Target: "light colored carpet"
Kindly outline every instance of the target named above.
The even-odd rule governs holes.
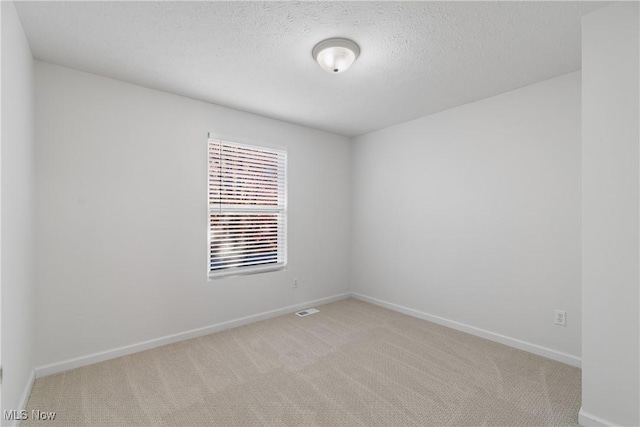
[[[24,421],[21,426],[46,425],[87,426],[357,426],[576,425],[581,396],[581,371],[573,367],[353,299],[348,299],[317,307],[320,313],[303,318],[292,314],[88,366],[36,380],[27,409],[58,412],[54,421]]]

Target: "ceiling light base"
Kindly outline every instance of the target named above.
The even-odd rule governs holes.
[[[320,42],[312,49],[312,56],[325,71],[332,73],[341,73],[348,69],[358,57],[360,53],[360,48],[356,43],[348,39],[342,38],[332,38]]]

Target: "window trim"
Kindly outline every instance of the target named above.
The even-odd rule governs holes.
[[[288,156],[286,149],[237,142],[215,137],[210,133],[207,140],[207,276],[209,280],[220,279],[235,276],[256,274],[282,270],[286,270],[288,262]],[[248,208],[212,205],[210,200],[211,188],[211,182],[209,175],[211,170],[210,155],[211,142],[215,143],[226,144],[237,147],[258,150],[282,156],[283,162],[282,169],[283,181],[281,194],[283,199],[282,207],[266,207],[260,208],[255,206]],[[212,259],[211,252],[212,233],[211,222],[211,213],[235,213],[279,213],[282,225],[278,227],[278,257],[282,261],[274,263],[230,267],[217,270],[211,270]]]

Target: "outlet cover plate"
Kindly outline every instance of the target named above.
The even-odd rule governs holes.
[[[567,311],[555,309],[557,310],[554,310],[554,323],[557,325],[566,326],[566,312]]]

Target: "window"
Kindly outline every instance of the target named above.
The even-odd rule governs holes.
[[[208,185],[209,229],[209,277],[214,277],[263,271],[284,268],[287,260],[286,229],[286,152],[272,149],[210,139],[208,143],[209,174]]]

